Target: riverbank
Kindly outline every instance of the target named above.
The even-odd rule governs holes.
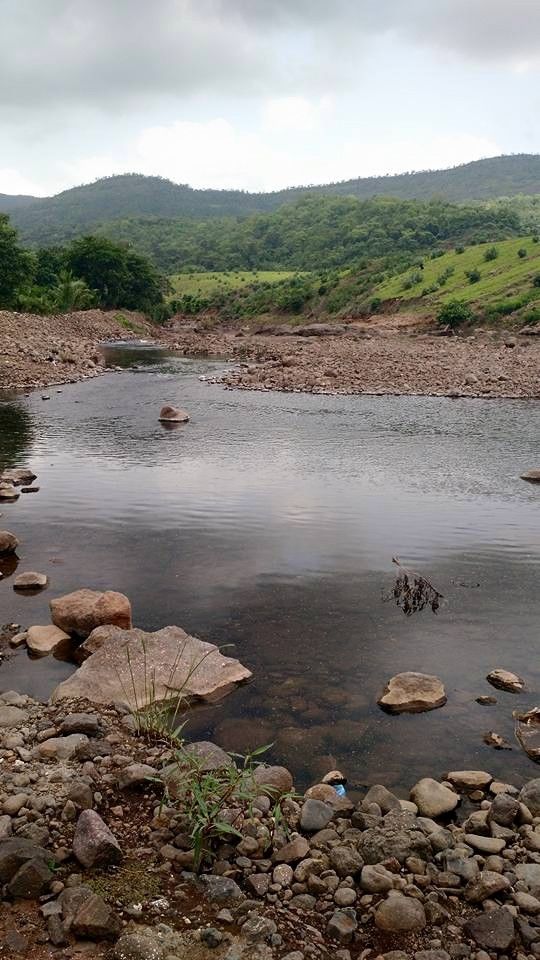
[[[372,786],[363,797],[340,796],[328,783],[315,784],[302,795],[295,794],[291,775],[284,767],[258,767],[254,774],[256,788],[248,804],[232,795],[222,817],[237,832],[214,834],[213,859],[195,874],[191,819],[173,790],[164,793],[163,780],[170,782],[170,762],[183,763],[167,741],[135,736],[135,717],[123,705],[97,706],[82,700],[47,706],[10,691],[0,696],[0,875],[3,883],[0,946],[8,956],[47,957],[110,957],[114,960],[205,960],[214,957],[223,960],[302,960],[331,957],[371,960],[381,955],[400,960],[451,960],[502,955],[534,958],[540,955],[540,780],[532,780],[520,791],[482,771],[448,772],[445,781],[425,778],[413,786],[408,799],[400,799],[382,785]],[[230,759],[215,745],[193,747],[215,779]]]

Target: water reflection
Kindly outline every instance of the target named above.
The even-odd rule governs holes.
[[[3,403],[0,397],[0,471],[23,462],[28,454],[33,440],[32,418],[28,410],[22,402],[6,399]]]
[[[484,676],[497,665],[519,671],[527,678],[527,691],[519,699],[524,709],[540,702],[540,668],[535,659],[539,608],[537,592],[540,551],[538,489],[519,481],[519,472],[537,462],[540,404],[534,402],[449,401],[436,399],[319,397],[223,391],[198,379],[220,369],[223,362],[195,361],[124,348],[110,351],[110,362],[125,371],[66,389],[43,406],[37,395],[16,403],[30,428],[31,464],[39,475],[40,493],[10,506],[10,528],[20,537],[20,568],[44,570],[52,580],[46,596],[20,599],[7,582],[0,583],[2,621],[48,622],[48,599],[80,586],[123,590],[133,599],[135,623],[148,630],[174,622],[216,644],[235,643],[234,653],[254,671],[254,681],[215,707],[196,709],[189,722],[191,736],[215,737],[225,746],[241,751],[273,741],[272,757],[290,765],[302,783],[337,765],[358,785],[380,779],[398,787],[420,775],[439,774],[450,768],[483,767],[516,780],[531,773],[531,764],[519,750],[499,755],[483,744],[482,735],[491,728],[513,741],[512,698],[500,692],[495,707],[480,707],[474,698],[489,691]],[[380,712],[375,701],[389,676],[408,668],[438,674],[447,686],[448,706],[429,715],[391,717]],[[393,582],[391,557],[396,554],[410,566],[424,570],[449,601],[434,617],[429,610],[411,619],[380,598]],[[0,668],[0,683],[46,696],[70,667],[48,658],[35,664],[21,652]],[[187,408],[192,420],[179,430],[164,431],[156,418],[165,401]]]

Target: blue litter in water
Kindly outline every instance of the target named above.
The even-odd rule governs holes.
[[[333,786],[336,792],[339,796],[345,796],[346,792],[345,788],[343,784],[338,784]]]

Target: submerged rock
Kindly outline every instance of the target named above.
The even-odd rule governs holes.
[[[520,713],[514,712],[514,717],[516,721],[516,735],[520,744],[523,749],[532,760],[536,761],[540,761],[540,708],[536,707],[524,713]]]
[[[179,627],[169,626],[151,634],[138,629],[127,630],[110,628],[108,637],[99,649],[88,658],[76,672],[53,691],[52,702],[73,698],[84,698],[95,703],[124,702],[134,710],[141,709],[153,702],[192,698],[215,702],[231,691],[237,684],[250,678],[252,673],[236,659],[224,657],[216,646],[190,636]]]
[[[15,552],[19,544],[19,542],[16,536],[8,531],[0,530],[0,555],[10,554]]]
[[[447,699],[444,686],[441,680],[437,677],[415,672],[404,672],[391,678],[378,701],[379,705],[387,711],[393,713],[410,712],[414,713],[427,711],[441,707],[445,704]]]
[[[87,589],[81,589],[50,601],[51,619],[56,626],[68,633],[86,638],[97,627],[107,623],[126,630],[130,629],[132,625],[130,600],[124,595],[114,591],[99,592]]]
[[[13,501],[19,498],[20,494],[14,485],[8,482],[0,481],[0,500]]]
[[[14,486],[24,486],[33,482],[38,477],[30,469],[22,468],[4,470],[0,476],[0,483],[6,482],[11,484]]]
[[[60,646],[70,640],[69,635],[54,625],[48,625],[46,626],[33,626],[28,629],[26,638],[26,642],[29,650],[36,656],[45,656],[54,652]]]
[[[20,573],[13,582],[13,589],[17,591],[34,590],[40,590],[45,588],[48,583],[48,577],[44,574],[32,571]]]
[[[524,685],[524,680],[516,674],[501,668],[497,668],[489,673],[486,678],[490,684],[497,688],[510,692],[517,693],[523,689]]]
[[[164,422],[171,423],[169,422],[177,423],[188,422],[190,418],[187,412],[179,408],[177,408],[171,405],[165,405],[161,408],[159,418],[160,422]]]

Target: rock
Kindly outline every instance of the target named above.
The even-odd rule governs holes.
[[[459,796],[447,787],[430,778],[423,778],[414,786],[410,792],[410,799],[415,803],[418,808],[420,815],[432,818],[437,817],[450,812],[455,809],[459,802]]]
[[[353,908],[336,909],[328,921],[326,932],[328,936],[343,943],[347,943],[352,942],[355,931],[358,929],[358,923],[356,917],[356,912]]]
[[[253,893],[259,897],[264,897],[268,892],[270,884],[270,877],[265,874],[252,874],[247,879],[246,883],[251,893]]]
[[[444,687],[440,679],[434,676],[413,672],[405,672],[391,678],[378,701],[379,705],[389,712],[393,713],[410,712],[415,713],[427,711],[441,707],[445,704],[447,699]]]
[[[139,933],[128,933],[122,935],[115,945],[113,952],[113,956],[114,960],[164,960],[165,956],[164,950],[157,940],[158,939]]]
[[[147,784],[149,779],[154,779],[158,777],[158,770],[150,765],[142,763],[133,763],[123,768],[118,777],[118,785],[120,789],[126,789],[142,783]]]
[[[12,824],[10,815],[2,815],[0,818],[0,842],[6,839],[12,835]]]
[[[517,877],[525,883],[531,893],[536,897],[540,896],[540,863],[525,863],[514,865],[513,869]]]
[[[50,601],[51,619],[56,626],[68,633],[85,638],[97,627],[103,625],[111,625],[127,631],[132,627],[131,605],[127,597],[120,593],[112,591],[100,592],[87,589],[81,589]]]
[[[516,722],[516,734],[522,748],[532,760],[536,761],[540,760],[540,708],[536,707],[524,713],[519,713],[515,710],[513,715]]]
[[[0,530],[0,555],[10,554],[15,552],[19,544],[19,542],[16,536],[8,531]]]
[[[466,833],[464,839],[466,843],[474,849],[482,853],[491,854],[500,854],[506,845],[505,840],[496,838]]]
[[[73,852],[78,861],[87,868],[97,865],[116,863],[120,860],[122,855],[120,847],[114,835],[97,813],[92,810],[83,810],[78,819],[73,840]]]
[[[540,914],[540,900],[532,895],[520,891],[514,892],[513,897],[514,901],[521,911],[534,915]],[[540,931],[539,933],[539,939],[540,937]]]
[[[362,869],[360,877],[360,885],[362,889],[368,893],[386,893],[395,887],[395,875],[391,873],[381,864],[375,864],[373,865],[365,865]]]
[[[488,820],[505,827],[510,827],[518,817],[520,813],[520,804],[515,798],[503,793],[498,793],[493,800],[488,815]]]
[[[302,806],[300,818],[300,825],[301,829],[307,832],[314,832],[325,828],[332,819],[334,815],[334,810],[327,804],[319,800],[313,799],[306,799]]]
[[[511,672],[501,668],[497,668],[489,673],[486,678],[490,684],[499,689],[514,693],[520,693],[524,686],[524,680],[517,675]]]
[[[80,747],[88,742],[88,738],[82,734],[74,734],[64,737],[51,738],[39,744],[37,749],[40,756],[44,758],[52,759],[67,760],[76,755]]]
[[[540,469],[532,469],[521,474],[521,479],[533,483],[540,483]]]
[[[201,772],[209,772],[235,766],[232,757],[215,744],[209,741],[201,741],[185,745],[183,752],[195,758],[198,767]],[[184,765],[179,755],[175,762],[164,767],[159,772],[159,777],[166,786],[169,794],[173,799],[181,794],[186,775],[190,774],[192,767],[187,760]]]
[[[28,794],[24,793],[20,793],[10,796],[3,802],[2,807],[3,814],[7,814],[12,817],[16,816],[19,812],[27,803],[29,799]]]
[[[524,785],[519,795],[519,801],[525,805],[530,811],[533,817],[540,816],[540,778],[535,778]],[[0,718],[0,726],[2,725]]]
[[[472,938],[478,946],[488,951],[493,950],[500,952],[507,950],[513,942],[514,936],[514,923],[512,915],[506,908],[499,908],[474,917],[465,924],[465,933]]]
[[[375,923],[378,928],[387,932],[396,933],[406,933],[423,929],[427,923],[424,907],[418,900],[398,894],[394,894],[378,905],[375,914]]]
[[[290,865],[282,862],[275,867],[272,874],[273,883],[279,883],[283,886],[287,887],[293,882],[294,872]]]
[[[357,895],[355,890],[349,887],[343,887],[337,889],[334,895],[334,901],[338,907],[350,907],[357,901]]]
[[[368,791],[361,804],[361,809],[367,809],[370,804],[375,803],[381,810],[384,815],[393,809],[400,810],[401,806],[399,799],[386,788],[382,785],[378,784],[372,786]]]
[[[459,790],[465,790],[469,791],[478,790],[485,790],[493,780],[492,775],[484,771],[468,770],[462,770],[460,771],[453,771],[448,773],[445,779]]]
[[[268,940],[271,936],[277,932],[277,927],[274,921],[266,917],[258,915],[253,915],[248,918],[242,926],[242,933],[248,941],[255,942],[262,942]]]
[[[0,476],[0,482],[4,482],[12,484],[15,486],[23,486],[31,483],[38,477],[32,471],[26,468],[16,468],[4,470]]]
[[[262,794],[270,796],[272,798],[278,798],[292,791],[293,787],[293,778],[291,774],[285,767],[260,765],[254,770],[253,779],[260,789]]]
[[[8,889],[11,895],[16,898],[34,899],[41,895],[54,877],[46,862],[42,857],[35,857],[21,865],[8,884]]]
[[[0,501],[14,501],[18,499],[20,495],[19,492],[13,484],[1,481],[0,482]]]
[[[410,857],[417,857],[423,860],[430,858],[432,854],[431,844],[421,829],[414,815],[402,812],[392,811],[385,816],[381,826],[370,827],[363,832],[358,844],[358,850],[366,864],[377,864],[389,858],[396,858],[400,863],[404,863]]]
[[[48,577],[44,574],[33,571],[27,571],[16,576],[13,585],[13,589],[18,591],[33,590],[40,590],[45,588],[48,583]]]
[[[238,885],[232,878],[210,874],[205,874],[200,877],[201,882],[205,888],[206,896],[209,901],[218,903],[229,902],[234,903],[244,899],[244,895]]]
[[[356,849],[345,844],[337,844],[330,849],[329,856],[330,862],[339,877],[353,876],[360,871],[364,865],[364,861]]]
[[[27,633],[26,642],[29,650],[36,656],[44,656],[53,653],[56,649],[70,640],[69,635],[53,625],[47,626],[33,626],[28,629]]]
[[[94,940],[107,939],[116,939],[122,929],[122,923],[119,917],[112,909],[99,895],[93,893],[81,903],[74,917],[71,928],[72,932],[77,936]]]
[[[9,883],[13,877],[24,863],[38,859],[46,862],[49,856],[45,849],[37,845],[31,841],[21,837],[12,837],[0,842],[0,884],[5,883]]]
[[[13,728],[21,725],[27,720],[27,713],[16,706],[6,705],[0,704],[0,729],[5,728],[3,729]]]
[[[74,804],[81,809],[92,809],[94,801],[92,788],[89,785],[82,781],[74,781],[69,788],[68,799]]]
[[[179,423],[188,422],[190,418],[186,411],[171,405],[165,405],[160,409],[159,420],[161,422],[170,422]]]
[[[238,660],[223,656],[217,647],[190,636],[178,627],[168,626],[152,634],[140,630],[110,629],[109,638],[75,673],[54,690],[51,699],[55,703],[67,698],[84,698],[95,703],[127,702],[131,709],[141,709],[156,699],[162,701],[183,697],[215,702],[231,691],[237,684],[251,678],[251,673]],[[148,682],[151,673],[152,685]]]
[[[297,838],[290,841],[279,849],[274,851],[272,858],[274,863],[290,863],[304,859],[308,855],[309,849],[309,845],[307,841],[304,837],[298,836]]]
[[[510,888],[510,882],[504,875],[488,870],[484,870],[474,879],[470,881],[465,889],[464,894],[465,899],[472,903],[480,903],[487,899],[492,897],[501,892]]]
[[[96,736],[99,732],[99,718],[96,714],[82,713],[74,713],[66,716],[60,725],[60,733],[65,736],[75,734],[84,734],[87,736]]]

